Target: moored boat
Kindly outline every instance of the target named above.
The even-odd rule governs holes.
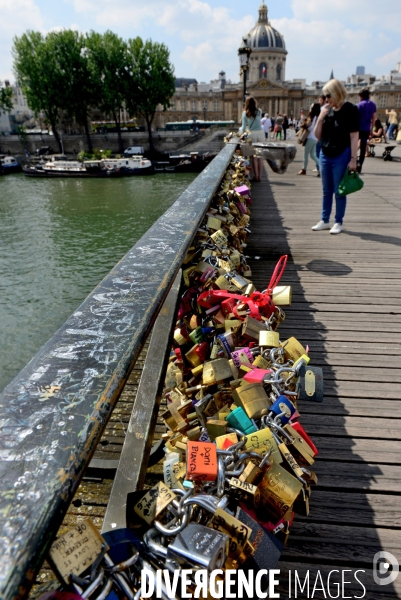
[[[17,172],[21,172],[21,167],[15,157],[6,155],[2,155],[4,156],[0,156],[0,173],[5,174],[13,173]]]
[[[23,168],[23,173],[28,176],[35,177],[85,177],[93,178],[124,177],[126,176],[148,174],[153,172],[153,168],[151,162],[141,156],[136,156],[131,158],[88,160],[83,162],[75,161],[61,160],[54,156],[48,162],[28,166]]]

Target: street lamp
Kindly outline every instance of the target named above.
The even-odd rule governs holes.
[[[252,53],[252,49],[248,45],[247,39],[243,37],[243,45],[239,48],[238,52],[240,64],[241,73],[243,74],[243,91],[244,103],[246,98],[246,74],[249,67],[249,62],[250,54]]]

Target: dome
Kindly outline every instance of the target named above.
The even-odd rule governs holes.
[[[244,37],[244,41],[247,40],[247,45],[253,49],[264,49],[268,48],[277,49],[285,51],[285,44],[283,36],[269,24],[267,14],[267,8],[263,0],[259,10],[259,19],[255,25]]]

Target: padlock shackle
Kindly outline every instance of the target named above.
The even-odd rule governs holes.
[[[282,255],[277,263],[267,289],[267,293],[270,295],[272,294],[273,290],[278,284],[284,272],[288,259],[288,255]]]

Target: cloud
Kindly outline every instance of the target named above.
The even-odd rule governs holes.
[[[401,62],[401,46],[395,49],[376,59],[375,63],[380,66],[389,70],[394,69],[397,63]]]
[[[39,30],[43,28],[44,21],[38,7],[33,0],[13,0],[12,2],[5,0],[0,0],[0,80],[7,79],[14,80],[12,69],[12,58],[11,51],[14,36],[20,36],[28,29],[35,30]]]

